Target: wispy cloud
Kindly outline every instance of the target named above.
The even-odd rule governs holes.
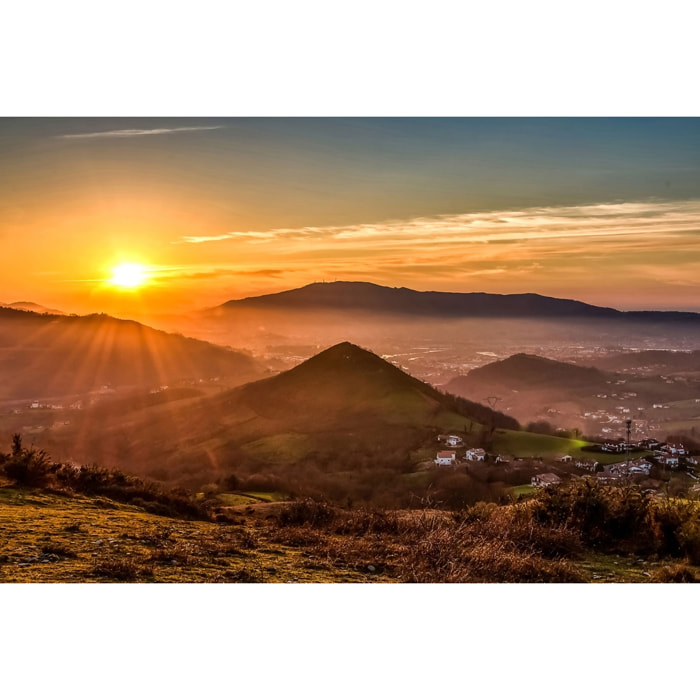
[[[236,239],[240,240],[259,241],[271,240],[277,238],[280,231],[287,231],[287,229],[282,230],[265,232],[233,232],[212,236],[186,236],[174,243],[201,243]]]
[[[55,138],[72,140],[81,139],[85,140],[90,139],[128,138],[178,133],[215,130],[223,128],[220,124],[210,126],[200,126],[169,128],[141,129],[127,129],[97,132],[93,132],[76,134],[64,134]]]
[[[637,237],[640,241],[650,237],[682,235],[692,231],[700,231],[700,199],[680,202],[646,202],[606,203],[582,206],[529,208],[521,210],[495,211],[394,220],[345,226],[282,228],[265,231],[236,231],[208,236],[187,236],[173,242],[196,244],[219,242],[228,240],[251,243],[305,243],[309,246],[331,244],[338,247],[391,248],[485,243],[510,245],[545,240]]]

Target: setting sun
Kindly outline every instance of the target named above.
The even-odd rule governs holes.
[[[144,285],[148,280],[148,274],[146,269],[143,265],[130,263],[126,263],[117,266],[112,269],[113,274],[110,282],[114,285],[119,287],[132,289]]]

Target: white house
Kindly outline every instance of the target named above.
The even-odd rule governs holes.
[[[452,435],[448,435],[445,441],[447,445],[453,447],[461,445],[463,441],[459,436]]]
[[[453,466],[456,462],[456,453],[453,451],[439,451],[435,461],[438,466]]]
[[[470,461],[485,461],[486,453],[484,449],[480,448],[471,448],[466,450],[466,459]]]
[[[557,475],[552,473],[546,473],[533,476],[531,480],[531,485],[537,487],[543,487],[557,484],[561,482],[561,478]]]
[[[651,470],[652,464],[642,457],[641,459],[634,460],[627,463],[623,463],[619,465],[612,465],[617,467],[618,474],[627,475],[642,474],[649,475]]]
[[[607,440],[604,444],[601,449],[606,452],[613,453],[620,453],[625,451],[625,445],[624,441],[620,440]]]

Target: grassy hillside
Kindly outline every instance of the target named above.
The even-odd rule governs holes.
[[[279,375],[204,398],[188,396],[154,405],[133,400],[132,405],[105,403],[97,409],[82,412],[69,429],[55,432],[46,445],[77,461],[94,461],[164,478],[171,476],[214,480],[234,471],[263,472],[269,469],[292,471],[301,466],[329,471],[385,465],[403,469],[411,468],[410,452],[427,443],[433,443],[436,433],[459,428],[477,439],[484,421],[515,428],[518,423],[485,407],[445,395],[371,353],[349,343],[342,343]]]

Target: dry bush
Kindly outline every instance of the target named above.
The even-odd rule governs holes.
[[[63,545],[55,543],[49,543],[42,546],[42,555],[53,555],[69,559],[75,559],[79,555],[72,549]]]
[[[564,525],[545,525],[533,519],[528,509],[517,506],[494,506],[488,507],[476,506],[465,514],[463,521],[466,527],[466,531],[471,539],[480,538],[495,542],[500,541],[507,542],[516,549],[524,553],[531,552],[548,558],[579,555],[584,549],[578,533]]]
[[[684,563],[661,567],[653,572],[650,581],[656,583],[696,583],[697,579],[694,570]]]
[[[582,574],[572,565],[566,561],[546,559],[533,548],[529,551],[506,537],[494,538],[474,530],[472,525],[463,524],[452,526],[439,526],[431,529],[413,546],[405,549],[399,568],[403,580],[410,582],[430,583],[435,582],[580,582],[584,580]]]
[[[276,528],[271,531],[270,538],[272,541],[292,547],[317,547],[326,540],[326,536],[316,529],[311,529],[306,526],[291,526],[283,528]]]
[[[142,565],[136,564],[132,559],[121,558],[123,559],[109,559],[98,563],[93,567],[92,572],[96,576],[118,582],[136,581],[143,578],[148,578],[153,576],[153,567],[149,565]]]
[[[323,526],[328,524],[336,518],[336,510],[324,502],[310,499],[294,502],[283,507],[279,512],[277,516],[277,522],[282,526],[298,526],[302,525]]]
[[[184,543],[180,543],[173,546],[168,546],[151,551],[148,557],[148,562],[184,566],[191,564],[195,559],[192,546]]]
[[[397,535],[406,530],[409,526],[394,512],[384,512],[376,510],[369,511],[363,510],[356,510],[343,513],[337,517],[333,530],[339,534],[366,535],[372,533],[377,533]]]

